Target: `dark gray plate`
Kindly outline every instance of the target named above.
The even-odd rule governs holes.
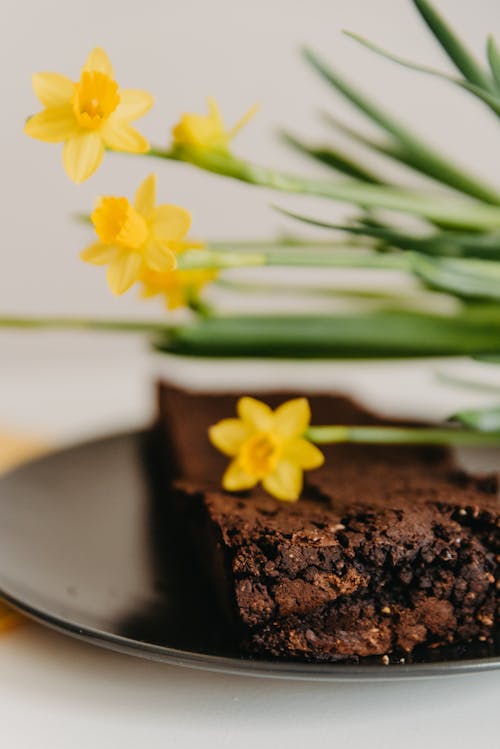
[[[217,623],[212,601],[193,591],[191,575],[169,544],[164,513],[164,494],[151,470],[150,435],[145,432],[115,436],[80,445],[26,465],[0,481],[0,594],[14,606],[35,619],[62,632],[117,651],[174,664],[243,675],[318,680],[378,680],[453,675],[500,668],[500,657],[464,651],[434,662],[382,665],[380,661],[366,664],[320,664],[250,659],[234,651]]]

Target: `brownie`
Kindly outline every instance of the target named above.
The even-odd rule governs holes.
[[[180,515],[197,517],[191,552],[200,556],[200,569],[207,575],[220,609],[224,611],[240,649],[252,654],[320,661],[350,660],[375,656],[403,658],[414,652],[477,642],[493,645],[499,621],[499,594],[500,529],[497,475],[474,477],[458,470],[447,450],[430,448],[337,445],[325,447],[326,467],[306,474],[305,492],[298,503],[281,503],[258,489],[234,495],[220,490],[220,476],[227,461],[207,441],[207,426],[234,413],[237,397],[224,395],[194,395],[162,386],[160,393],[161,423],[173,457],[172,472],[177,488],[175,500]],[[314,423],[376,424],[385,421],[342,397],[317,396],[310,398]],[[275,407],[293,394],[266,394],[258,396]]]

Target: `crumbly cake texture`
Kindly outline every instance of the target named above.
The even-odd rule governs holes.
[[[232,629],[241,647],[251,654],[322,661],[356,659],[371,656],[404,657],[416,651],[473,643],[493,644],[498,627],[500,603],[499,586],[500,530],[497,476],[473,477],[455,468],[447,451],[392,447],[328,446],[326,467],[308,474],[304,496],[295,504],[282,503],[257,490],[232,496],[218,489],[218,477],[225,463],[198,430],[234,412],[235,398],[215,395],[196,396],[165,388],[161,389],[162,421],[174,451],[177,481],[177,502],[188,518],[191,508],[204,515],[204,537],[201,567],[208,571],[220,604],[232,621]],[[346,399],[322,396],[310,398],[314,423],[381,423],[378,419]],[[273,406],[291,396],[264,395]],[[181,422],[182,437],[172,429]]]

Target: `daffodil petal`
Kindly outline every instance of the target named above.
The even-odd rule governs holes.
[[[94,132],[90,132],[71,137],[64,145],[63,154],[63,162],[66,172],[71,179],[78,184],[84,181],[94,173],[102,161],[104,150],[102,141],[98,133]]]
[[[208,105],[209,116],[218,129],[222,132],[224,131],[224,124],[220,110],[216,101],[213,97],[208,97],[207,101]]]
[[[306,398],[298,398],[286,402],[277,408],[274,414],[274,427],[279,434],[288,438],[299,437],[304,433],[310,423],[311,415],[309,404]]]
[[[237,455],[241,447],[251,434],[251,428],[239,419],[233,418],[229,418],[220,421],[209,429],[209,437],[212,444],[219,450],[228,456],[233,457]]]
[[[136,192],[134,206],[139,213],[146,218],[149,218],[155,207],[156,195],[156,174],[150,174],[139,186]]]
[[[49,72],[47,73],[38,73],[33,75],[32,80],[33,89],[37,97],[45,107],[62,107],[70,103],[75,90],[75,85],[73,81],[64,75]]]
[[[187,233],[191,225],[191,213],[180,206],[164,204],[156,207],[152,214],[150,224],[152,233],[156,238],[171,241],[180,241]]]
[[[97,265],[105,265],[114,261],[119,253],[118,248],[111,245],[107,245],[101,242],[95,242],[83,250],[80,254],[80,258],[86,262]]]
[[[185,291],[181,288],[177,288],[165,292],[165,305],[168,310],[172,311],[186,306],[187,302]]]
[[[107,147],[114,150],[132,153],[146,153],[149,149],[149,143],[139,132],[124,120],[111,116],[102,128],[102,136]]]
[[[223,488],[227,491],[240,491],[252,488],[257,484],[258,479],[244,471],[236,460],[235,460],[230,463],[223,476],[222,481]]]
[[[140,254],[135,252],[122,252],[118,257],[113,260],[108,269],[107,278],[109,286],[113,294],[120,295],[127,291],[135,282],[139,280],[142,267],[142,259]]]
[[[240,119],[233,127],[229,132],[228,135],[230,139],[234,138],[243,127],[254,117],[257,112],[259,108],[259,104],[254,104]]]
[[[87,58],[82,70],[86,72],[99,72],[104,74],[113,79],[113,69],[109,58],[105,51],[99,47],[95,47]]]
[[[274,471],[263,479],[262,483],[265,489],[273,496],[283,501],[297,501],[301,494],[303,483],[303,476],[301,468],[290,460],[282,459],[278,463]]]
[[[77,131],[77,125],[72,111],[69,106],[49,108],[40,112],[29,118],[24,127],[24,132],[29,136],[47,142],[63,142],[74,136]]]
[[[294,439],[285,446],[285,456],[299,466],[302,470],[310,470],[320,467],[324,462],[324,456],[317,446],[302,438]]]
[[[168,242],[174,252],[180,254],[190,249],[202,249],[206,248],[206,244],[200,241],[188,238],[184,240],[174,241]]]
[[[174,270],[176,267],[176,259],[174,254],[165,242],[152,239],[148,243],[145,249],[144,254],[145,263],[150,269],[161,273]]]
[[[245,422],[252,426],[256,431],[265,431],[271,428],[273,424],[273,413],[268,405],[260,401],[250,397],[243,397],[238,400],[237,407],[238,416]]]
[[[153,96],[147,92],[137,89],[120,89],[119,94],[120,100],[116,111],[117,116],[125,120],[134,120],[144,115],[152,106],[154,102]]]

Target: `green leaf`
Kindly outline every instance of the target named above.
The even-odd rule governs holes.
[[[435,176],[430,173],[425,162],[422,161],[418,154],[407,149],[399,143],[394,143],[377,141],[361,133],[355,129],[347,125],[327,111],[321,112],[324,120],[330,127],[350,138],[355,142],[388,158],[443,185],[442,174]],[[439,221],[434,221],[435,226],[439,226]],[[462,190],[466,194],[472,194],[472,193]],[[496,201],[491,201],[494,205]],[[451,229],[451,224],[447,224]],[[490,191],[494,188],[488,188]],[[491,202],[487,200],[484,202]]]
[[[500,262],[474,259],[442,258],[432,258],[414,254],[413,259],[413,270],[419,278],[432,288],[448,292],[463,298],[474,299],[490,299],[500,301]]]
[[[392,146],[388,141],[386,142],[377,141],[369,137],[343,122],[338,118],[327,111],[323,110],[321,116],[325,123],[339,132],[347,136],[356,142],[372,150],[378,151],[382,153],[391,153]]]
[[[497,86],[500,90],[500,51],[493,36],[489,35],[487,43],[487,51],[488,59],[493,76]]]
[[[385,181],[373,173],[354,160],[340,152],[330,147],[313,147],[306,144],[297,138],[285,132],[281,136],[285,142],[296,150],[325,165],[348,176],[373,184],[383,184]]]
[[[415,235],[403,230],[395,229],[377,222],[362,220],[357,225],[332,223],[324,220],[316,219],[284,209],[278,206],[274,206],[276,210],[293,219],[318,227],[357,235],[379,240],[389,247],[394,247],[404,250],[411,250],[433,256],[452,257],[467,257],[494,260],[500,260],[500,233],[482,234],[472,233],[438,232],[424,236]]]
[[[339,120],[328,112],[323,112],[322,115],[324,120],[328,125],[352,140],[369,149],[398,162],[411,169],[442,183],[441,179],[434,178],[427,172],[425,164],[421,163],[417,155],[405,150],[400,144],[387,142],[378,141],[363,134]]]
[[[453,415],[450,420],[459,422],[468,428],[483,432],[493,432],[500,431],[500,406],[475,410],[464,410]]]
[[[450,59],[467,80],[472,84],[495,94],[495,88],[493,81],[456,34],[427,0],[413,0],[416,8]]]
[[[348,36],[377,54],[406,68],[434,76],[458,86],[472,94],[488,105],[499,117],[500,115],[500,98],[497,91],[491,93],[476,85],[464,80],[451,76],[433,68],[406,60],[398,56],[384,50],[368,40],[356,34],[349,32],[344,32]]]
[[[419,137],[356,89],[310,50],[306,49],[304,53],[305,57],[313,67],[326,81],[379,126],[392,135],[396,140],[406,157],[411,156],[414,165],[423,173],[466,194],[477,198],[482,201],[496,205],[500,205],[500,195],[497,190],[481,182],[473,175],[457,167],[455,163],[443,158],[439,152],[435,150]]]
[[[213,317],[171,330],[167,336],[157,340],[157,347],[162,350],[189,356],[254,357],[300,359],[371,358],[460,355],[473,355],[479,353],[496,353],[500,351],[500,319],[491,320],[487,323],[478,323],[462,315],[452,317],[396,311],[360,315],[268,316]]]

